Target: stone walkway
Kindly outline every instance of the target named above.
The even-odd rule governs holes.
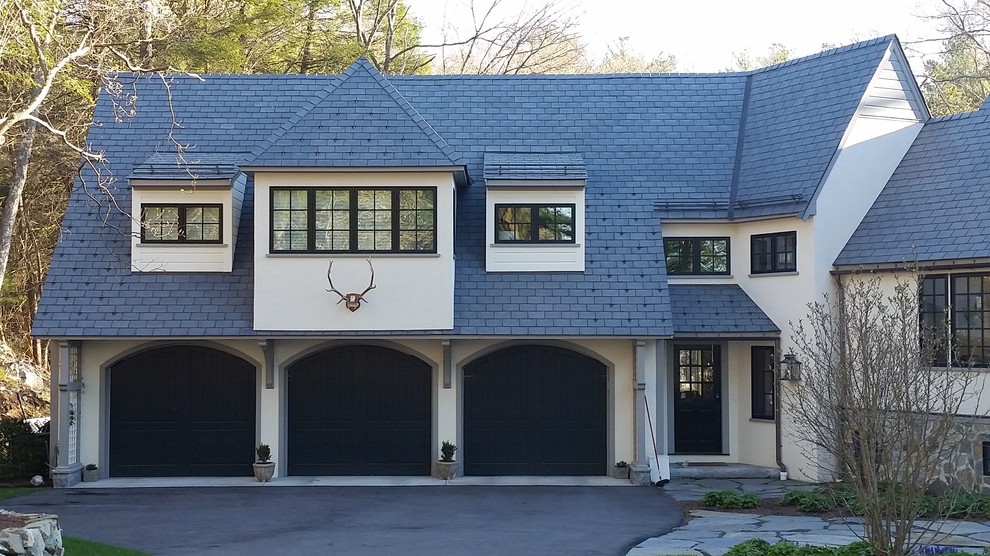
[[[663,536],[647,539],[629,551],[626,556],[722,556],[734,545],[750,539],[761,538],[773,543],[782,540],[804,545],[840,546],[860,540],[864,532],[861,519],[856,517],[827,519],[808,516],[780,516],[697,510],[691,512],[688,523]],[[758,479],[701,479],[703,480],[673,482],[664,488],[676,500],[699,500],[707,491],[723,489],[757,493],[761,498],[779,497],[789,489],[811,490],[815,486],[793,481],[781,481]],[[934,524],[918,522],[915,528],[923,544],[947,546],[977,553],[990,546],[990,522],[972,522],[948,520]]]

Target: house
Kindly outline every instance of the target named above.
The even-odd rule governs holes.
[[[383,76],[362,59],[338,76],[216,76],[124,79],[122,92],[100,96],[88,142],[109,156],[101,174],[114,202],[106,202],[89,170],[75,186],[34,327],[35,336],[54,340],[53,414],[58,445],[55,484],[72,485],[85,463],[97,463],[103,477],[248,476],[256,444],[271,444],[279,475],[431,475],[442,440],[455,441],[462,475],[611,475],[618,460],[632,461],[634,482],[647,483],[650,461],[750,464],[803,476],[802,455],[780,438],[777,361],[788,346],[788,323],[802,316],[805,303],[832,289],[831,266],[929,117],[898,40],[891,35],[750,72],[694,75]]]
[[[985,368],[990,362],[990,307],[987,296],[990,291],[990,233],[985,225],[990,217],[990,104],[989,100],[977,111],[928,120],[885,187],[835,261],[836,274],[843,280],[855,279],[851,273],[864,271],[878,276],[887,284],[911,271],[921,271],[920,316],[923,325],[934,326],[946,319],[958,358],[972,363],[977,379],[973,386],[986,391]],[[986,399],[984,395],[964,400],[963,411],[976,420],[964,419],[967,437],[958,456],[945,463],[940,472],[942,482],[969,489],[990,489],[990,422],[986,417]]]

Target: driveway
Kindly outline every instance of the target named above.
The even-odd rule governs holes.
[[[144,489],[50,489],[4,502],[3,507],[12,511],[54,513],[59,515],[64,534],[142,550],[158,555],[205,555],[274,554],[298,555],[359,554],[418,555],[459,554],[622,555],[643,539],[663,534],[682,523],[682,514],[671,498],[656,488],[575,487],[435,486],[417,487],[148,488]]]

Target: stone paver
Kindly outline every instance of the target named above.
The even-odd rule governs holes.
[[[863,519],[855,517],[825,519],[813,516],[794,516],[764,515],[703,510],[695,510],[690,513],[691,520],[667,534],[645,540],[630,550],[626,556],[722,556],[733,546],[746,540],[761,538],[773,543],[783,540],[803,545],[840,546],[861,540],[864,534]],[[708,491],[726,489],[741,492],[754,492],[762,498],[778,497],[788,490],[812,490],[816,486],[794,481],[779,481],[760,479],[705,479],[701,480],[681,480],[666,486],[665,491],[676,500],[697,501]],[[915,527],[916,533],[923,544],[944,546],[979,552],[990,545],[990,522],[971,522],[948,520],[936,522],[916,522]]]

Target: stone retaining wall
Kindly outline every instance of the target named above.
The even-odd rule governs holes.
[[[0,556],[60,556],[64,554],[61,529],[56,515],[48,514],[21,514],[0,510],[0,517],[19,518],[25,521],[23,527],[14,527],[0,530]]]

